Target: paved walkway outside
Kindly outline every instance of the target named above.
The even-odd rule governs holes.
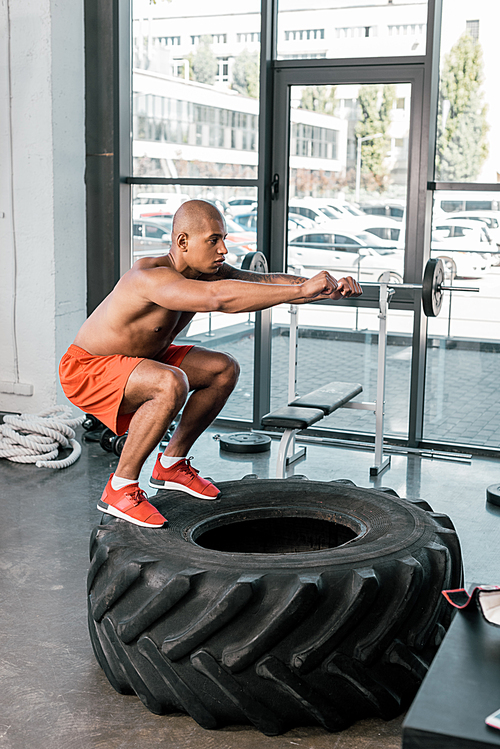
[[[498,385],[499,354],[495,351],[448,349],[443,348],[428,348],[428,355],[424,439],[431,441],[445,441],[500,448],[500,391]],[[299,337],[298,362],[298,393],[304,394],[333,380],[362,383],[364,391],[357,400],[376,400],[377,345],[351,341]],[[389,436],[406,437],[408,423],[411,347],[391,345],[387,350],[385,434]],[[219,330],[215,338],[196,337],[201,345],[229,352],[240,362],[242,372],[238,385],[221,415],[230,418],[252,418],[254,328],[249,327],[247,334],[234,341],[217,341],[225,332]],[[272,357],[272,409],[286,403],[288,382],[288,335],[278,335],[273,338]],[[342,409],[321,422],[322,426],[371,433],[375,432],[375,415],[370,412]]]

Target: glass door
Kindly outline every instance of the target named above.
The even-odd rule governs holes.
[[[378,289],[376,285],[385,272],[393,284],[416,278],[418,258],[416,238],[408,233],[407,227],[416,220],[415,180],[410,179],[411,168],[418,173],[417,150],[412,144],[419,126],[413,113],[415,98],[421,95],[421,76],[417,65],[390,70],[374,69],[319,68],[314,71],[289,67],[278,71],[274,110],[278,113],[275,142],[275,183],[279,188],[273,204],[273,247],[275,268],[309,278],[325,268],[337,278],[350,274],[366,286],[358,304],[303,305],[298,308],[297,392],[301,395],[334,380],[362,383],[363,392],[356,400],[375,401],[377,380]],[[405,439],[408,433],[414,302],[409,296],[406,303],[390,309],[388,319],[388,341],[385,428],[386,434]],[[277,407],[286,400],[286,382],[281,371],[288,347],[289,309],[284,306],[273,310],[272,407]],[[323,421],[320,426],[346,432],[375,433],[375,418],[372,411],[343,408]]]

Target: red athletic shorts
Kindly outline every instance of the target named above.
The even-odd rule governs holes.
[[[82,411],[93,415],[118,435],[125,433],[134,414],[118,414],[123,397],[125,387],[131,373],[144,358],[120,355],[96,356],[72,344],[62,358],[59,367],[60,382],[65,393],[69,400]],[[179,367],[193,345],[171,345],[161,361],[171,366]]]

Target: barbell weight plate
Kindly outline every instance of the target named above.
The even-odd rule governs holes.
[[[271,446],[271,438],[266,435],[249,432],[233,433],[226,435],[220,436],[220,449],[230,452],[237,453],[256,453],[269,451]]]
[[[100,440],[100,444],[103,449],[107,452],[113,452],[113,441],[116,437],[115,433],[109,428],[105,428],[101,434]]]
[[[439,315],[443,301],[443,294],[441,287],[444,281],[444,267],[442,261],[438,258],[431,258],[427,263],[425,269],[422,286],[422,299],[424,314],[429,317],[435,317]]]
[[[493,484],[488,487],[486,491],[487,501],[495,505],[500,506],[500,484]]]
[[[264,273],[268,273],[268,267],[267,260],[264,254],[258,251],[253,251],[255,252],[250,252],[245,255],[242,262],[241,268],[245,270],[249,270],[255,272]]]

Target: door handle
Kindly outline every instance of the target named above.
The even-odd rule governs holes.
[[[279,188],[279,174],[275,173],[272,180],[271,185],[271,199],[274,200],[278,198]]]

